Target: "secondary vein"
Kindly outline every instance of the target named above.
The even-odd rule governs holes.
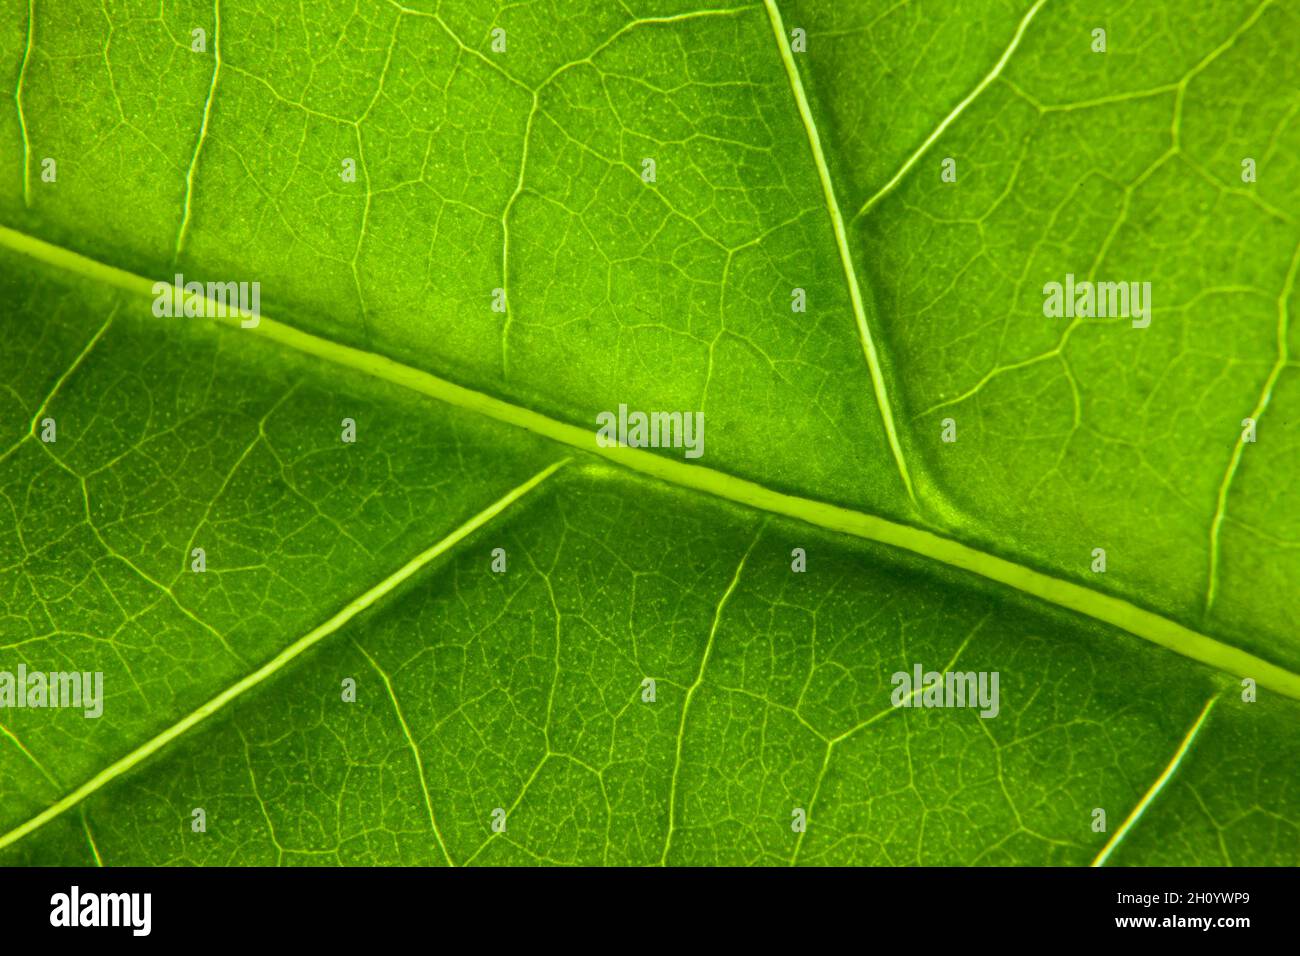
[[[37,815],[0,837],[0,849],[10,845],[71,808],[160,750],[231,702],[278,672],[289,663],[390,593],[425,566],[491,520],[542,483],[570,460],[566,458],[552,464],[469,519],[445,537],[413,558],[396,571],[354,599],[330,618],[287,647],[272,659],[218,694],[189,714],[92,777],[76,789]]]
[[[866,316],[863,299],[848,244],[847,234],[818,132],[785,31],[780,12],[774,0],[764,0],[768,15],[810,146],[824,195],[855,317],[861,343],[872,381],[876,401],[890,448],[909,499],[919,509],[911,479],[893,418],[892,407],[879,357]]]

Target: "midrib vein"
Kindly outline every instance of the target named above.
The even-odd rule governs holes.
[[[277,673],[297,657],[342,627],[358,614],[372,606],[428,564],[505,510],[548,478],[571,459],[567,458],[552,464],[475,515],[439,541],[417,555],[396,571],[353,600],[327,620],[294,642],[269,661],[218,694],[191,713],[98,773],[67,795],[24,823],[0,837],[0,849],[10,845],[71,808],[154,754],[235,699]]]
[[[919,512],[919,507],[893,418],[891,402],[887,390],[879,355],[867,320],[859,283],[848,245],[847,234],[818,132],[787,37],[780,12],[774,0],[764,0],[768,15],[811,150],[833,231],[863,350],[886,437],[908,497]]]
[[[23,196],[24,206],[31,207],[30,183],[30,169],[31,149],[22,100],[23,87],[26,71],[31,55],[33,42],[35,11],[35,0],[28,0],[27,9],[27,23],[25,49],[13,97],[15,102],[19,124],[20,136],[23,148]]]
[[[595,440],[595,430],[566,423],[451,382],[377,354],[347,346],[263,317],[255,329],[238,329],[239,316],[209,320],[248,335],[263,337],[295,351],[399,385],[443,402],[537,434],[677,486],[698,491],[835,532],[909,551],[934,561],[978,575],[1123,630],[1182,655],[1300,700],[1300,675],[1123,600],[1070,581],[1060,579],[926,530],[833,504],[786,494],[726,473],[630,447],[600,447]],[[0,225],[0,245],[46,263],[142,296],[152,296],[152,281]]]

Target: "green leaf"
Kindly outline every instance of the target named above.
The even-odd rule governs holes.
[[[315,3],[294,10],[223,0],[215,4],[113,5],[91,17],[69,2],[13,5],[0,16],[0,63],[10,64],[15,107],[0,120],[0,655],[0,703],[7,672],[102,672],[104,709],[0,706],[0,862],[11,864],[1293,864],[1300,855],[1300,649],[1292,597],[1300,572],[1294,328],[1300,258],[1298,14],[1283,2],[1129,4],[1097,11],[1060,0],[1007,0],[972,10],[902,3],[578,4]],[[598,444],[595,416],[619,408],[704,412],[705,454]],[[1064,278],[1152,283],[1151,322],[1045,316],[1042,292]],[[258,281],[261,319],[155,316],[155,284]],[[914,667],[998,677],[998,697],[977,707],[894,706]]]

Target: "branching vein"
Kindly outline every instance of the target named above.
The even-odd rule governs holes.
[[[10,845],[76,805],[133,768],[236,699],[277,673],[292,661],[388,595],[432,561],[451,550],[458,543],[493,519],[545,481],[568,462],[567,458],[551,465],[468,520],[441,540],[413,558],[396,571],[354,599],[330,618],[291,644],[265,664],[221,692],[194,711],[98,773],[69,794],[29,820],[0,837],[0,849]]]

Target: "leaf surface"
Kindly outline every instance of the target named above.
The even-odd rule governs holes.
[[[1300,571],[1294,326],[1300,253],[1295,136],[1298,12],[1285,2],[1090,9],[1057,0],[945,12],[921,3],[682,5],[313,4],[299,10],[224,0],[214,5],[110,6],[93,18],[57,2],[7,10],[0,22],[0,62],[11,64],[15,109],[0,115],[0,384],[0,670],[103,671],[105,711],[0,709],[0,862],[30,864],[1293,864],[1300,855],[1300,654],[1292,595]],[[1153,321],[1045,318],[1040,290],[1065,276],[1152,282]],[[261,283],[261,324],[153,316],[151,287],[173,276]],[[705,412],[707,452],[596,447],[594,418],[617,407]],[[892,706],[893,675],[923,669],[999,673],[999,711]],[[1096,26],[1109,31],[1106,55],[1089,49]],[[1245,156],[1258,160],[1258,182],[1240,182]]]

